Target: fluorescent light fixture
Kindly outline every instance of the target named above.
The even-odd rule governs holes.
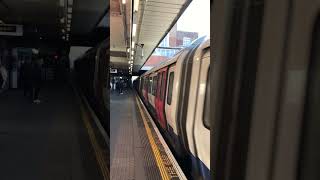
[[[70,31],[70,27],[67,27],[67,31]]]
[[[62,33],[65,33],[65,29],[61,29]]]
[[[122,4],[126,4],[126,0],[122,0]]]
[[[71,24],[71,19],[68,19],[67,22],[69,24]]]
[[[135,42],[133,41],[132,41],[132,48],[133,50],[135,46]]]
[[[134,51],[132,50],[131,54],[134,55]]]
[[[134,0],[134,11],[138,11],[139,5],[139,0]]]
[[[67,14],[67,16],[70,20],[72,18],[72,14]]]
[[[136,29],[137,25],[135,24],[133,24],[132,30],[132,34],[134,38],[136,35]]]
[[[73,5],[73,0],[68,0],[68,4],[71,5]]]
[[[130,48],[127,48],[127,52],[129,53],[130,52]]]
[[[134,58],[132,55],[131,57],[132,61]]]
[[[64,17],[63,16],[60,20],[61,23],[64,23],[65,21]]]
[[[68,13],[72,13],[72,7],[68,7]]]
[[[67,24],[67,28],[68,26],[70,29],[71,25],[72,24]]]

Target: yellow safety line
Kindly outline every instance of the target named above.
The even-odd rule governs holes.
[[[163,180],[168,180],[171,178],[166,170],[163,160],[162,160],[160,152],[158,148],[152,135],[151,130],[148,124],[143,112],[140,104],[137,97],[136,98],[136,99],[141,116],[143,120],[144,124],[151,147],[156,160],[157,165],[159,169]]]
[[[95,155],[97,160],[102,174],[105,180],[109,180],[110,179],[109,177],[110,175],[109,170],[106,164],[105,158],[103,158],[104,156],[101,148],[97,142],[96,137],[94,133],[93,129],[89,122],[87,114],[86,114],[83,106],[81,104],[81,111],[83,116],[83,120],[88,133],[91,144],[94,150]]]

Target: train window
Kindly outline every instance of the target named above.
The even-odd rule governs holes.
[[[153,79],[153,88],[152,95],[156,96],[154,95],[156,95],[157,87],[157,76],[154,76]]]
[[[174,78],[174,72],[170,72],[169,79],[168,91],[167,100],[167,104],[170,105],[171,105],[172,97],[173,84]]]
[[[302,135],[300,148],[299,169],[298,175],[300,180],[315,180],[320,178],[319,168],[320,164],[320,146],[319,142],[320,130],[320,113],[319,109],[320,105],[320,57],[320,18],[319,16],[314,28],[312,40],[311,55],[308,74],[306,96],[306,100],[305,104],[304,115],[302,123]]]
[[[162,73],[159,73],[158,76],[159,87],[158,85],[159,89],[159,94],[158,92],[157,97],[161,97],[162,90],[161,86],[162,88]]]
[[[165,92],[165,76],[166,76],[165,72],[162,72],[162,79],[161,92],[161,100],[165,99],[164,98]]]
[[[149,86],[148,84],[149,89],[148,93],[152,93],[152,77],[150,77],[149,80]]]
[[[205,108],[204,106],[203,120],[204,126],[208,129],[210,129],[210,66],[208,71],[207,78],[207,83],[205,97],[205,103],[204,101]]]

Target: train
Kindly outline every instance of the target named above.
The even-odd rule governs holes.
[[[136,89],[142,100],[169,144],[178,159],[188,159],[191,164],[191,176],[195,179],[210,179],[210,87],[210,39],[207,37],[201,37],[193,42],[191,45],[181,50],[173,57],[164,63],[142,74],[134,83]]]
[[[211,138],[211,149],[212,153],[211,168],[214,175],[214,179],[225,180],[235,179],[240,180],[313,180],[320,179],[319,171],[320,161],[320,147],[319,143],[320,131],[320,93],[319,89],[320,85],[320,0],[249,0],[245,1],[223,0],[214,0],[212,7],[212,27],[211,31],[214,36],[214,51],[213,56],[216,72],[213,72],[213,86],[212,110],[214,129]]]
[[[109,137],[110,137],[110,116],[109,84],[109,71],[110,52],[109,48],[110,48],[109,38],[108,38],[95,47],[90,49],[75,61],[74,66],[74,71],[76,83],[78,87],[86,98],[88,102],[99,119],[100,122]]]

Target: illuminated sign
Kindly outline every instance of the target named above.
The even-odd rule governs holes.
[[[22,36],[23,34],[23,26],[21,25],[14,25],[4,24],[0,24],[0,35],[9,36]]]

